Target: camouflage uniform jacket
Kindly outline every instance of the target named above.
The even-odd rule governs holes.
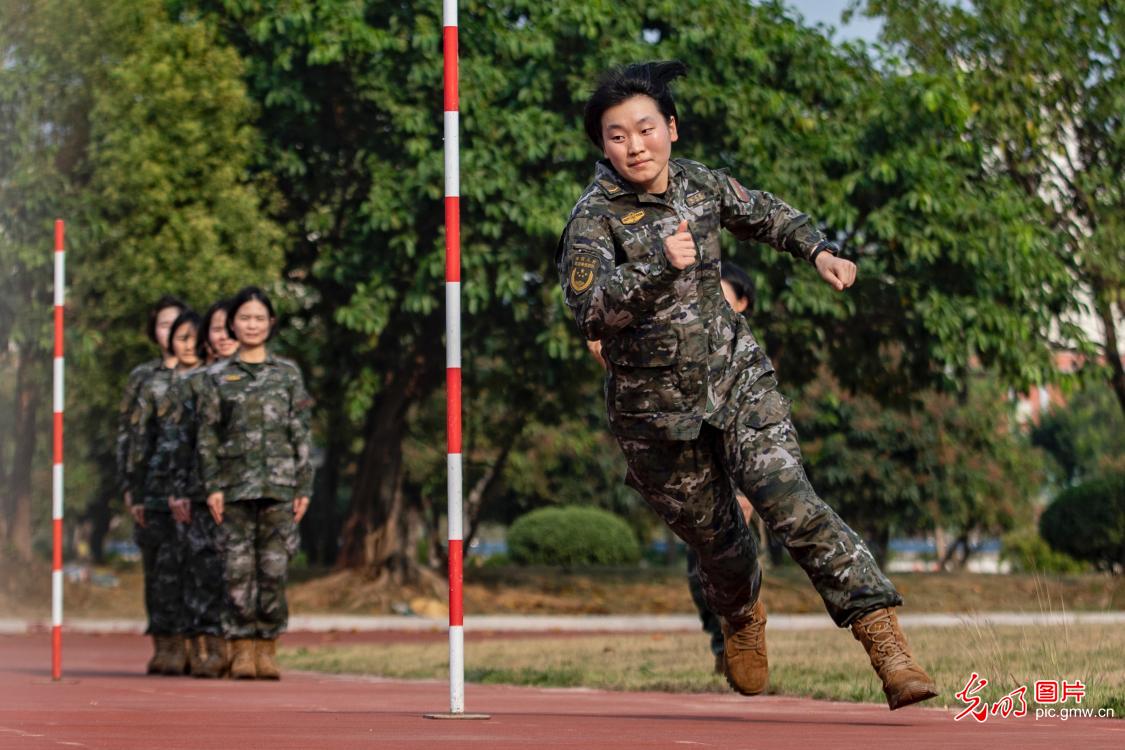
[[[230,359],[207,367],[199,391],[198,457],[205,494],[223,491],[226,502],[259,498],[286,500],[311,494],[313,473],[309,458],[309,423],[312,401],[306,391],[299,368],[293,363],[271,355],[259,366],[242,362],[237,354]]]
[[[128,439],[129,452],[126,467],[127,484],[134,504],[143,503],[146,509],[168,511],[167,499],[171,491],[171,477],[156,455],[160,430],[160,414],[166,395],[176,376],[175,371],[161,364],[141,385],[129,415],[130,433]]]
[[[139,392],[145,381],[155,372],[162,367],[162,359],[154,359],[136,366],[128,375],[126,387],[119,406],[118,417],[118,428],[115,447],[116,465],[120,490],[123,494],[131,490],[127,475],[130,455],[130,440],[131,432],[130,417]]]
[[[202,502],[204,498],[202,480],[197,457],[198,413],[199,396],[205,374],[204,368],[196,368],[185,372],[178,373],[158,409],[159,431],[153,462],[157,469],[170,477],[171,493],[178,498],[188,498],[194,502]]]
[[[669,161],[669,187],[663,195],[642,193],[618,175],[606,159],[598,163],[593,181],[576,204],[558,246],[556,260],[566,302],[587,340],[601,340],[608,366],[605,393],[611,429],[622,438],[689,440],[697,437],[704,421],[725,430],[734,414],[732,394],[740,393],[773,369],[744,319],[727,306],[720,287],[721,229],[725,228],[741,240],[758,240],[807,261],[818,246],[833,247],[807,217],[765,191],[748,190],[727,174],[683,158]],[[666,261],[663,242],[686,218],[700,261],[680,271]]]

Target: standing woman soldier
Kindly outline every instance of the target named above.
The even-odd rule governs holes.
[[[209,512],[221,529],[228,607],[224,613],[224,634],[231,645],[231,677],[280,679],[275,657],[276,638],[287,628],[288,611],[285,593],[288,563],[298,546],[297,525],[307,510],[313,477],[309,457],[309,416],[312,404],[297,365],[269,354],[267,343],[276,326],[276,317],[269,299],[257,286],[239,291],[228,309],[227,332],[240,343],[236,355],[207,369],[201,389],[198,452]]]
[[[145,598],[148,621],[146,632],[154,639],[154,654],[147,667],[149,674],[181,675],[187,665],[183,632],[185,627],[182,604],[181,560],[177,525],[171,516],[168,499],[172,491],[171,475],[160,451],[160,419],[178,364],[177,349],[191,361],[194,356],[194,333],[189,349],[174,341],[173,327],[185,314],[181,309],[169,303],[150,319],[150,334],[163,342],[164,358],[158,367],[141,381],[128,414],[129,431],[123,442],[128,451],[125,460],[127,484],[126,496],[136,523],[134,535],[142,554]],[[178,311],[164,327],[164,320],[172,310]]]
[[[224,675],[229,666],[226,642],[223,637],[222,618],[226,600],[223,559],[218,537],[218,527],[207,508],[197,456],[198,410],[200,395],[206,372],[205,367],[196,367],[177,378],[167,394],[168,414],[162,421],[162,445],[167,446],[174,494],[168,501],[174,517],[182,526],[183,598],[191,675],[198,678],[216,678]],[[237,342],[228,336],[226,329],[228,299],[212,305],[198,324],[196,355],[199,362],[209,366],[237,351]],[[181,324],[182,316],[174,325],[175,332]]]
[[[858,535],[814,492],[805,475],[787,401],[778,391],[772,366],[744,320],[725,303],[720,286],[720,229],[725,228],[739,239],[761,241],[813,265],[824,280],[841,292],[854,282],[856,266],[833,255],[836,249],[806,216],[766,192],[749,190],[727,174],[688,160],[671,158],[671,145],[678,139],[676,107],[668,83],[687,71],[681,62],[634,64],[608,73],[586,103],[584,118],[587,135],[605,156],[569,218],[556,257],[567,304],[586,340],[600,340],[608,364],[606,394],[609,422],[629,465],[626,481],[699,556],[699,575],[709,608],[723,618],[725,671],[731,686],[745,695],[765,692],[768,681],[764,609],[759,599],[761,577],[755,542],[734,498],[737,486],[811,579],[837,626],[849,627],[867,651],[892,710],[936,696],[935,684],[914,660],[893,610],[903,601]]]
[[[145,381],[158,371],[171,369],[175,364],[174,359],[168,352],[168,333],[171,325],[182,311],[188,308],[186,304],[174,296],[165,295],[150,307],[146,329],[148,337],[159,349],[161,357],[139,364],[129,373],[125,390],[119,408],[118,434],[116,440],[116,464],[125,506],[139,526],[144,524],[142,503],[132,503],[132,468],[129,463],[132,428],[130,420],[138,394]]]

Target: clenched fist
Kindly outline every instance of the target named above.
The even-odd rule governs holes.
[[[697,250],[692,236],[688,229],[688,223],[686,219],[681,221],[675,233],[664,239],[664,252],[669,263],[678,270],[683,270],[694,264],[697,259]]]
[[[836,257],[828,252],[822,252],[816,259],[816,268],[821,278],[838,291],[843,291],[854,283],[857,272],[856,265],[850,261]]]

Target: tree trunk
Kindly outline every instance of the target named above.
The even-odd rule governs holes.
[[[112,514],[110,505],[118,490],[115,482],[105,486],[101,487],[83,515],[83,520],[89,522],[89,535],[90,553],[94,563],[103,564],[105,559],[104,543],[109,531],[112,518]]]
[[[934,540],[935,558],[939,563],[939,569],[941,569],[940,561],[944,561],[947,548],[946,531],[939,525],[934,528]]]
[[[339,412],[335,411],[329,416],[323,465],[319,468],[314,499],[303,522],[302,547],[312,564],[331,565],[338,559],[340,523],[337,511],[337,501],[339,489],[341,467],[346,457],[346,438]]]
[[[6,542],[18,557],[26,560],[32,557],[32,530],[31,525],[32,477],[37,439],[37,418],[42,399],[42,391],[39,385],[34,360],[25,352],[21,352],[19,358],[15,399],[14,443],[11,467],[5,489],[7,497],[6,508]]]
[[[427,397],[441,382],[445,371],[438,365],[441,358],[441,338],[436,334],[419,338],[428,346],[425,351],[416,350],[402,360],[402,366],[386,368],[391,374],[369,410],[364,433],[364,446],[360,456],[348,514],[342,530],[342,546],[338,563],[342,567],[365,569],[380,576],[388,573],[396,584],[418,582],[422,572],[409,546],[408,520],[404,512],[402,443],[407,431],[407,416],[411,406]],[[427,328],[440,330],[436,316]]]
[[[1117,345],[1117,330],[1112,301],[1108,298],[1103,284],[1098,280],[1094,286],[1093,294],[1096,312],[1103,325],[1105,338],[1105,356],[1111,373],[1110,384],[1118,400],[1123,413],[1125,413],[1125,367],[1122,362],[1121,353]]]
[[[527,422],[527,412],[521,412],[516,424],[502,446],[500,454],[477,480],[470,491],[466,500],[465,513],[467,525],[467,533],[464,538],[464,548],[466,556],[478,531],[481,513],[486,500],[490,495],[502,475],[508,459]]]
[[[339,566],[369,569],[378,572],[388,567],[399,577],[409,577],[410,560],[403,553],[403,541],[397,532],[402,508],[402,441],[406,431],[406,413],[410,402],[401,396],[401,379],[377,397],[368,421],[364,443],[354,484],[350,510],[343,527]]]

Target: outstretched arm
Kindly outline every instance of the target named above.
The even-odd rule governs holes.
[[[762,242],[814,265],[822,279],[839,291],[851,286],[856,276],[855,263],[836,257],[837,246],[828,240],[815,226],[807,215],[798,211],[768,192],[747,189],[729,175],[719,173],[715,176],[721,181],[721,224],[741,240],[752,240]]]

